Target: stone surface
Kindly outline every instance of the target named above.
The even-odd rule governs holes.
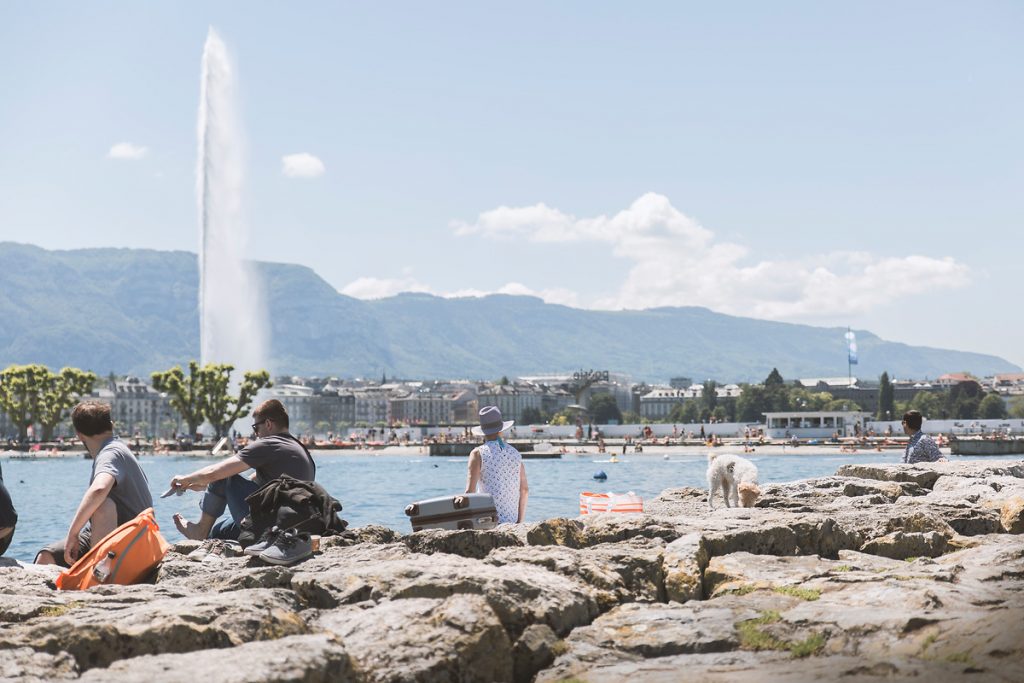
[[[707,510],[706,491],[694,488],[669,489],[648,502],[646,514],[606,514],[499,527],[488,531],[430,531],[404,535],[381,526],[362,527],[321,541],[321,552],[294,567],[271,567],[249,557],[186,558],[196,542],[176,542],[152,585],[104,586],[80,593],[54,590],[55,569],[0,562],[0,680],[177,681],[194,677],[212,681],[702,681],[1024,681],[1024,528],[1024,462],[985,460],[908,466],[889,464],[843,466],[835,476],[765,485],[755,508]]]
[[[512,680],[512,646],[500,620],[483,597],[476,595],[454,595],[445,599],[410,598],[383,602],[373,607],[352,606],[329,612],[314,622],[314,628],[336,635],[351,655],[362,680],[378,682],[429,681],[460,681],[486,683]]]
[[[1000,511],[1000,521],[1004,530],[1008,533],[1015,534],[1020,534],[1024,533],[1024,496],[1014,496],[1002,504]]]
[[[331,683],[339,681],[368,680],[360,677],[353,667],[351,659],[337,638],[323,634],[284,637],[274,641],[246,643],[234,648],[204,650],[182,654],[147,655],[119,661],[106,668],[88,670],[80,680],[95,683],[177,683],[192,678],[203,683]]]

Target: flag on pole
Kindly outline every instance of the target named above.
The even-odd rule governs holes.
[[[855,335],[850,329],[845,333],[845,337],[848,343],[848,361],[850,365],[858,364],[857,347]]]

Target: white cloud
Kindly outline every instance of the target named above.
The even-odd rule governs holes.
[[[122,142],[113,145],[109,150],[107,154],[107,159],[122,160],[141,160],[148,154],[148,147],[133,144],[128,142]]]
[[[282,172],[286,177],[305,178],[313,178],[323,175],[326,169],[325,164],[317,157],[308,153],[296,153],[282,156]]]
[[[428,287],[410,278],[399,278],[393,279],[366,277],[361,277],[348,284],[341,290],[342,294],[356,298],[365,299],[376,299],[390,297],[402,292],[421,292],[432,293]]]
[[[518,208],[502,207],[482,213],[473,224],[457,221],[450,224],[458,236],[478,235],[490,239],[522,239],[538,243],[565,242],[600,242],[609,245],[613,254],[632,263],[616,294],[588,303],[590,308],[611,309],[696,305],[731,314],[772,319],[821,318],[862,313],[909,296],[962,287],[969,282],[969,268],[949,257],[937,258],[920,255],[883,257],[863,252],[839,251],[784,260],[755,260],[744,245],[717,241],[713,233],[673,207],[666,197],[649,192],[612,217],[579,218],[543,204]],[[568,290],[557,290],[563,303],[580,299]]]
[[[540,298],[547,302],[575,307],[579,307],[579,299],[577,293],[561,288],[535,290],[516,282],[510,282],[496,290],[464,289],[449,291],[438,291],[410,277],[394,278],[383,278],[363,277],[355,280],[344,287],[340,293],[353,297],[363,299],[376,299],[389,297],[404,292],[426,293],[445,298],[483,297],[493,294],[504,294],[520,296],[532,296]]]

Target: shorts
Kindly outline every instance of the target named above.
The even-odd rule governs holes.
[[[65,550],[65,539],[61,539],[45,546],[40,552],[46,551],[52,554],[57,564],[65,568],[71,567],[66,561],[64,556]],[[78,538],[79,542],[79,558],[85,555],[91,547],[91,527],[87,524],[81,531]],[[35,559],[38,560],[38,552]]]

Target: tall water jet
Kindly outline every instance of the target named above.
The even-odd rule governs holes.
[[[261,284],[251,263],[242,259],[248,238],[242,208],[242,195],[244,160],[244,138],[237,114],[236,77],[224,43],[211,26],[206,40],[202,60],[200,99],[198,117],[197,202],[200,231],[199,269],[199,302],[201,362],[230,363],[239,371],[266,369],[267,329],[268,316],[263,300]]]

